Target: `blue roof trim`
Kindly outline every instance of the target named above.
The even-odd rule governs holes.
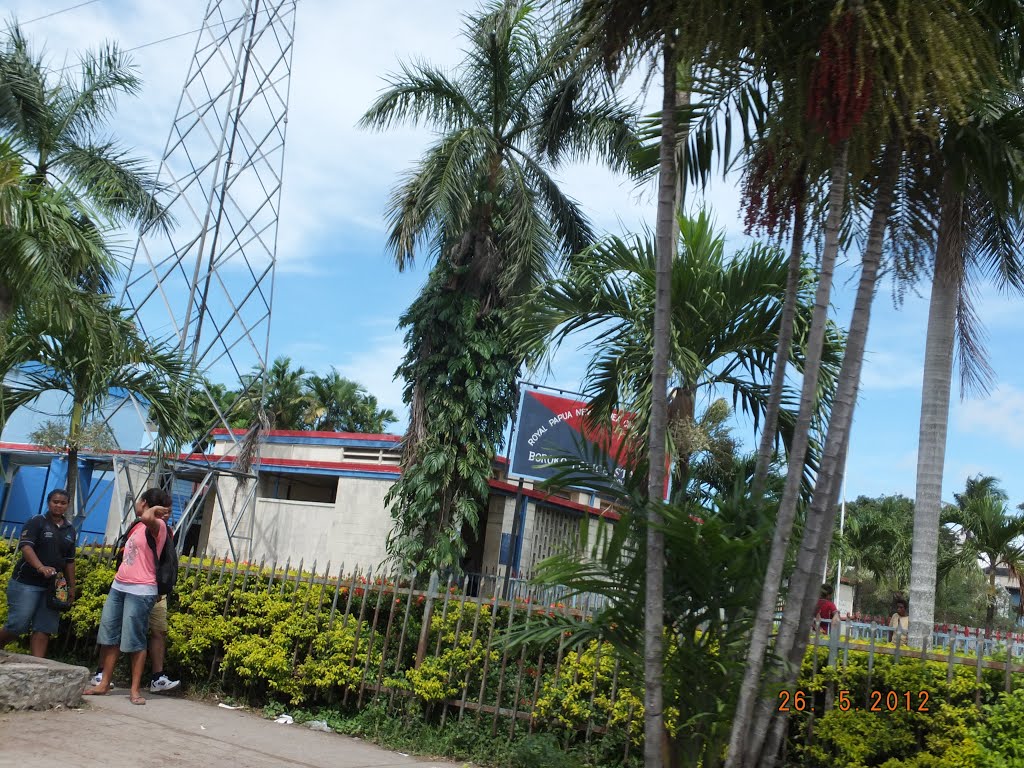
[[[362,470],[351,470],[298,466],[283,466],[272,464],[260,464],[260,472],[271,472],[284,474],[317,475],[352,478],[398,480],[398,474],[394,472],[378,472]],[[231,466],[225,462],[217,462],[222,466]]]
[[[263,442],[273,444],[300,445],[323,445],[339,447],[354,447],[375,448],[399,450],[399,443],[394,441],[371,440],[344,438],[303,437],[283,436],[267,436],[262,438]],[[214,440],[218,443],[228,443],[233,442],[225,435],[216,435]]]

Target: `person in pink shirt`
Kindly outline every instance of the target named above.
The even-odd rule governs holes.
[[[158,488],[151,488],[144,492],[136,504],[138,519],[131,529],[124,546],[123,557],[103,608],[97,642],[101,647],[100,656],[103,673],[100,683],[84,691],[84,695],[105,695],[110,689],[114,668],[120,653],[132,653],[130,700],[132,704],[146,704],[141,694],[141,681],[146,659],[149,616],[158,596],[156,572],[158,560],[168,540],[166,520],[170,513],[171,500],[167,492]]]

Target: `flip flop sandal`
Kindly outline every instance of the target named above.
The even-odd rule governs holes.
[[[146,705],[146,699],[141,696],[130,696],[129,699],[131,704],[136,705]]]
[[[97,690],[94,686],[83,691],[83,696],[100,696],[107,695],[109,691],[103,691]]]

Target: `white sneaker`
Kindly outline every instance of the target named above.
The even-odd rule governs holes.
[[[97,672],[91,679],[91,684],[93,687],[101,685],[102,680],[102,672]],[[111,681],[110,689],[114,689],[115,687]]]
[[[152,681],[149,690],[154,693],[168,692],[176,688],[180,685],[180,680],[171,680],[164,674]]]

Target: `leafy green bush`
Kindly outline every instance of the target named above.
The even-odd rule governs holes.
[[[807,700],[815,712],[794,713],[790,724],[791,751],[798,757],[796,764],[812,766],[841,765],[851,768],[955,768],[986,765],[1002,768],[1014,765],[1014,741],[1003,736],[1024,730],[1024,698],[1017,694],[1007,697],[1003,694],[1004,670],[985,670],[980,684],[976,682],[976,669],[968,666],[954,665],[952,680],[947,681],[947,664],[907,657],[876,656],[869,678],[866,653],[850,652],[846,668],[827,667],[827,649],[818,649],[818,672],[812,676],[813,648],[805,659],[798,687],[807,693]],[[824,714],[825,691],[830,688],[835,699],[832,710]],[[996,762],[979,763],[980,748]],[[1024,678],[1015,674],[1012,681],[1015,686],[1024,686]],[[980,712],[974,701],[979,694],[984,705]],[[807,745],[809,731],[814,734]]]

